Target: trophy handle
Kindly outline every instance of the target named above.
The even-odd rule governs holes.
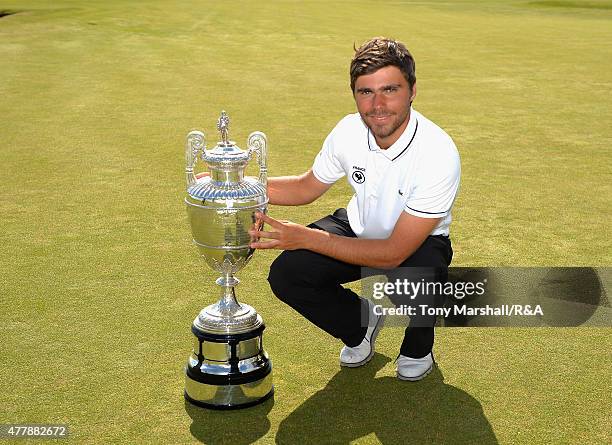
[[[257,131],[250,134],[247,140],[247,145],[249,153],[256,152],[260,171],[259,182],[265,187],[267,184],[267,139],[266,135],[262,132]]]
[[[196,182],[196,179],[193,172],[195,164],[197,163],[197,157],[200,152],[205,149],[205,135],[200,131],[191,131],[187,136],[185,152],[186,168],[185,170],[187,186],[189,186]]]

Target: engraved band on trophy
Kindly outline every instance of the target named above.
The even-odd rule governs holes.
[[[220,301],[203,309],[193,321],[192,332],[195,336],[193,350],[186,367],[185,398],[193,404],[210,408],[226,409],[247,407],[262,402],[273,395],[272,364],[263,348],[262,337],[265,326],[261,317],[252,307],[237,301],[234,288],[240,281],[233,276],[248,263],[254,251],[249,245],[252,240],[248,230],[256,224],[261,227],[262,223],[255,220],[255,211],[265,212],[267,207],[267,137],[261,132],[252,132],[247,140],[247,150],[242,150],[229,140],[229,117],[223,111],[216,125],[222,138],[213,149],[206,149],[204,132],[194,131],[188,133],[186,147],[187,211],[194,242],[207,264],[221,275],[215,282],[222,288]],[[259,178],[245,177],[243,173],[254,152],[257,156],[260,171]],[[206,164],[211,176],[195,180],[194,167],[199,158]]]

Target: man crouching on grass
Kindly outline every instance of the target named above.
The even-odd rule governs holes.
[[[344,117],[328,135],[311,169],[299,176],[277,177],[268,179],[269,203],[277,205],[301,205],[311,203],[325,193],[336,181],[345,176],[355,193],[346,207],[307,226],[276,220],[267,215],[257,214],[271,229],[249,232],[258,241],[251,244],[252,248],[285,250],[272,263],[268,280],[275,295],[316,325],[344,343],[340,356],[341,366],[356,367],[366,364],[374,354],[375,339],[382,325],[384,315],[376,315],[373,303],[341,285],[361,278],[361,267],[388,269],[399,267],[424,268],[435,271],[442,280],[453,257],[449,233],[452,208],[460,182],[460,159],[452,139],[439,127],[411,107],[416,95],[415,61],[403,43],[385,38],[374,38],[357,49],[350,66],[350,83],[358,112]],[[403,380],[420,380],[432,370],[435,317],[419,317],[411,320],[406,330],[397,362],[397,376]],[[368,323],[362,323],[362,311],[368,314]]]

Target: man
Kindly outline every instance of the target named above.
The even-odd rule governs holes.
[[[366,364],[374,353],[374,343],[383,321],[383,315],[377,315],[373,304],[340,285],[360,279],[362,266],[383,269],[402,267],[430,268],[435,271],[436,279],[442,279],[452,258],[449,230],[452,206],[459,186],[460,168],[459,155],[451,138],[442,130],[411,107],[416,94],[415,62],[403,43],[385,38],[374,38],[357,49],[350,67],[351,86],[358,112],[342,119],[327,137],[310,170],[299,176],[269,178],[268,186],[270,205],[301,205],[313,202],[342,177],[346,176],[355,193],[346,207],[306,227],[290,222],[276,220],[267,215],[257,214],[272,229],[250,232],[254,239],[252,248],[285,250],[272,264],[268,280],[275,295],[316,325],[344,343],[340,356],[341,366],[356,367]],[[420,380],[432,370],[435,317],[421,317],[418,324],[412,320],[406,330],[397,363],[397,376],[404,380]],[[362,323],[362,309],[367,315],[368,323]]]

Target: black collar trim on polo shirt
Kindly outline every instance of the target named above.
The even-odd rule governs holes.
[[[391,160],[394,161],[397,159],[409,148],[415,137],[417,132],[419,121],[418,123],[418,119],[415,118],[416,122],[415,129],[411,139],[410,140],[406,147],[396,156]]]
[[[414,132],[409,142],[405,148],[396,156],[392,159],[391,160],[392,162],[399,158],[410,146],[414,139],[416,135],[418,127],[419,121],[418,123],[418,119],[414,118],[416,123]],[[368,127],[367,135],[367,139],[368,147],[370,151],[374,151],[371,146],[370,143],[369,137],[370,133],[370,129]]]
[[[366,137],[367,139],[368,147],[370,151],[374,151],[371,146],[370,143],[369,137],[370,133],[370,129],[368,126],[367,131]]]

